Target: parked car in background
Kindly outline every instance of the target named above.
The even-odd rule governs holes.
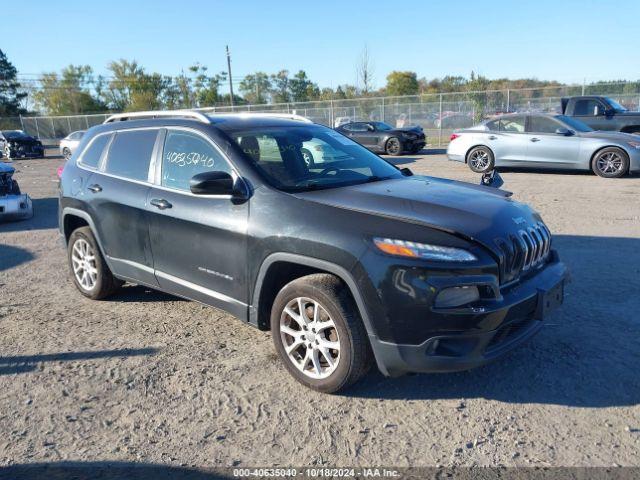
[[[17,158],[40,158],[44,156],[44,149],[43,145],[40,141],[21,130],[4,130],[0,132],[0,146],[3,156],[8,159]]]
[[[85,130],[79,130],[71,133],[60,141],[60,145],[59,146],[61,155],[67,160],[71,157],[73,153],[76,149],[79,144],[81,139],[84,134]]]
[[[352,122],[339,126],[336,130],[372,151],[396,156],[405,153],[416,153],[422,149],[426,143],[426,138],[421,126],[416,126],[401,128],[395,128],[383,122]]]
[[[610,178],[619,177],[631,172],[640,171],[640,140],[638,136],[626,133],[595,131],[587,125],[573,118],[562,115],[524,114],[511,114],[495,118],[468,129],[452,133],[447,152],[449,160],[464,162],[475,172],[486,172],[498,167],[537,167],[576,170],[591,170],[599,176]]]
[[[77,152],[65,165],[59,185],[59,226],[66,244],[71,278],[80,293],[93,300],[107,297],[128,281],[221,308],[262,330],[270,330],[276,350],[286,370],[303,385],[324,392],[336,392],[361,378],[375,364],[383,374],[394,376],[409,372],[442,372],[468,369],[495,360],[540,331],[548,312],[562,303],[567,270],[553,248],[551,234],[538,213],[500,189],[412,174],[408,169],[400,169],[333,130],[296,116],[256,114],[205,114],[185,111],[118,114],[88,131]],[[335,160],[309,166],[300,151],[306,146],[329,145]],[[282,385],[294,395],[304,394],[282,379]],[[234,330],[234,324],[221,322],[219,328]],[[247,335],[247,349],[254,341]]]
[[[631,112],[614,100],[608,97],[600,96],[578,96],[565,98],[561,99],[561,108],[564,115],[569,116],[581,121],[596,130],[614,131],[618,131],[640,135],[640,112]]]
[[[11,164],[0,162],[0,221],[11,220],[17,220],[31,218],[33,214],[32,200],[28,195],[21,192],[18,183],[13,177],[15,169]]]
[[[347,116],[339,116],[335,118],[334,123],[334,128],[340,127],[340,126],[351,122],[351,118]]]

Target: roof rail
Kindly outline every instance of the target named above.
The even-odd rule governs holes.
[[[153,111],[133,112],[113,114],[106,119],[103,123],[112,123],[118,121],[123,121],[136,119],[167,117],[181,117],[194,119],[204,123],[211,123],[209,118],[205,115],[203,113],[189,110],[174,110],[172,111]]]
[[[303,116],[295,114],[283,113],[277,113],[255,112],[216,112],[211,115],[233,115],[235,116],[253,118],[251,117],[274,118],[278,118],[294,120],[303,122],[308,123],[313,123],[313,121]]]

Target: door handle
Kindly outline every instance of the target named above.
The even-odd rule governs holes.
[[[87,187],[87,189],[93,193],[98,193],[102,191],[102,187],[100,185],[96,184],[92,184]]]
[[[164,199],[152,199],[150,202],[151,204],[161,210],[167,209],[172,207],[171,203]]]
[[[529,140],[532,142],[538,142],[541,140],[538,138],[534,138],[536,137],[532,138]]]
[[[493,135],[491,135],[487,138],[490,140],[496,140],[497,138],[497,136]]]

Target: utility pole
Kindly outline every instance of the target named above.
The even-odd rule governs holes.
[[[231,72],[231,58],[228,45],[226,46],[226,50],[228,69],[229,86],[230,90],[230,104],[233,111],[234,103],[233,86]]]

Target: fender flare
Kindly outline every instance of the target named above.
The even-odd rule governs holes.
[[[60,223],[60,230],[66,246],[67,244],[66,237],[64,234],[64,223],[65,217],[69,215],[73,215],[81,218],[87,222],[95,238],[101,253],[110,269],[111,267],[110,260],[103,248],[101,240],[92,218],[87,212],[82,210],[71,207],[64,207],[61,214]]]
[[[250,311],[249,320],[253,325],[258,326],[258,303],[266,274],[271,266],[275,263],[280,261],[297,264],[325,271],[335,275],[345,282],[353,297],[367,332],[370,337],[376,335],[374,327],[368,312],[363,298],[351,273],[343,267],[327,261],[302,255],[282,252],[277,252],[271,254],[265,258],[260,267],[254,286],[252,300],[252,306]]]

